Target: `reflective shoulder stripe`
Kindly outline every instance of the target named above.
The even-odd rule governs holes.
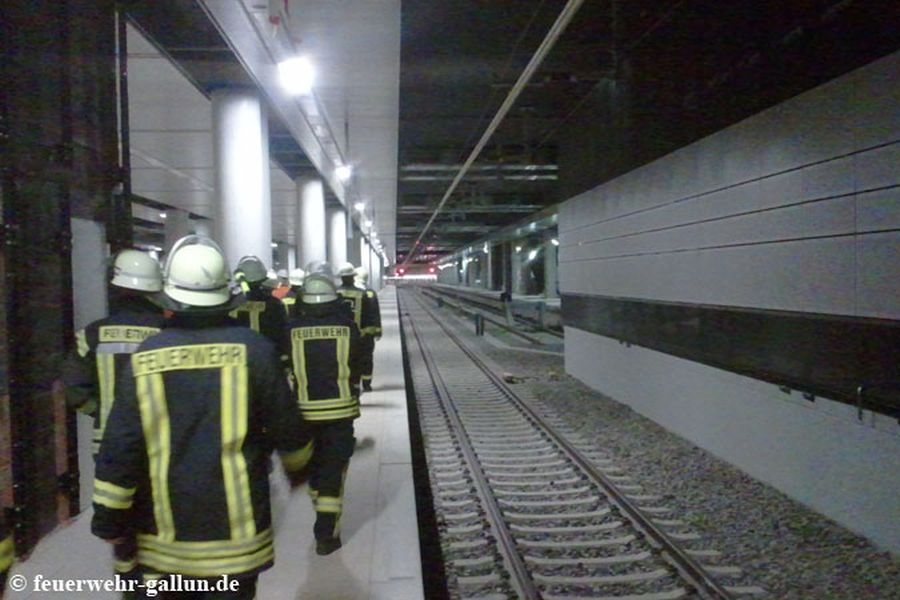
[[[162,374],[157,373],[136,377],[137,395],[149,466],[149,474],[155,523],[161,539],[169,541],[174,540],[175,536],[174,522],[168,484],[171,443],[170,423]]]
[[[132,505],[136,488],[125,488],[99,479],[95,479],[92,500],[95,503],[111,509],[122,510],[129,509]]]
[[[14,559],[14,549],[13,536],[10,534],[0,542],[0,571],[6,571],[11,565]]]
[[[96,351],[97,354],[131,354],[135,352],[140,345],[140,342],[103,342],[98,344]]]
[[[221,369],[220,386],[220,398],[221,464],[228,516],[232,541],[252,538],[257,534],[250,494],[250,479],[245,458],[242,451],[248,428],[248,413],[247,368],[243,366],[231,366]]]
[[[87,341],[86,334],[85,330],[83,329],[76,332],[76,345],[77,351],[79,356],[84,357],[89,353],[90,349]]]

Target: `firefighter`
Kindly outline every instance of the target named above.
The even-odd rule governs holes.
[[[308,270],[301,297],[302,308],[289,323],[289,334],[292,351],[293,374],[299,407],[313,430],[315,451],[310,468],[310,491],[316,512],[314,531],[317,555],[328,555],[341,547],[340,530],[343,491],[346,474],[355,443],[353,422],[359,415],[359,366],[360,338],[358,330],[342,299],[338,296],[333,278],[322,272]]]
[[[94,417],[92,452],[95,459],[99,451],[107,422],[115,401],[115,384],[117,375],[128,363],[130,356],[143,340],[159,332],[166,322],[162,310],[149,299],[162,290],[162,284],[159,266],[156,260],[144,252],[128,248],[118,253],[114,261],[110,289],[111,315],[93,322],[76,333],[76,351],[66,359],[62,378],[65,385],[68,405]],[[133,577],[135,548],[129,541],[113,547],[114,571],[124,577]]]
[[[282,297],[281,301],[289,318],[294,317],[297,309],[296,303],[302,292],[302,286],[305,275],[305,271],[299,268],[291,269],[288,277],[289,289]]]
[[[248,326],[255,331],[264,335],[278,346],[283,342],[284,337],[283,332],[287,319],[281,302],[271,294],[271,288],[267,285],[268,277],[267,271],[261,260],[255,256],[245,256],[239,261],[234,273],[235,281],[238,282],[247,300],[229,314],[243,325]],[[287,354],[286,349],[279,348],[279,354]]]
[[[338,289],[339,293],[351,307],[354,320],[358,327],[362,338],[361,375],[362,387],[364,391],[372,391],[373,359],[375,341],[381,337],[381,327],[380,312],[377,296],[373,290],[357,287],[354,283],[358,273],[351,263],[346,263],[337,271],[342,283]]]
[[[229,274],[222,252],[212,240],[201,236],[188,236],[175,243],[164,268],[164,294],[160,299],[174,314],[167,329],[143,342],[117,380],[117,400],[109,418],[97,462],[93,499],[92,533],[107,541],[135,540],[138,568],[145,581],[173,576],[214,582],[226,575],[239,582],[239,591],[227,598],[254,598],[258,574],[273,565],[274,555],[267,470],[268,456],[276,448],[294,485],[301,483],[312,451],[309,433],[281,371],[275,345],[249,328],[235,325],[228,315],[244,298],[230,293]]]
[[[12,533],[7,529],[5,519],[0,515],[0,598],[3,598],[8,572],[14,560],[14,545]]]
[[[372,305],[373,322],[367,332],[362,332],[364,350],[361,376],[363,387],[367,391],[371,391],[374,362],[374,351],[376,342],[381,339],[382,333],[380,306],[377,293],[373,289],[368,287],[368,271],[361,266],[356,268],[356,275],[355,284],[366,292],[366,297]]]

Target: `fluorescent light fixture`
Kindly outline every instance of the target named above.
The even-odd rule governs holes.
[[[555,246],[559,246],[559,240],[555,238],[553,238],[552,240],[551,238],[551,243]]]
[[[293,95],[306,95],[311,93],[315,77],[315,72],[308,58],[302,56],[285,60],[279,63],[278,67],[280,82],[283,88],[289,93]]]
[[[364,228],[368,228],[372,226],[372,221],[369,219],[365,219],[362,224]]]
[[[489,252],[489,246],[487,242],[485,242],[483,246],[483,252],[486,254],[490,253]]]
[[[528,260],[534,260],[536,257],[538,253],[537,249],[533,249],[529,252],[528,256]]]
[[[272,242],[270,245],[273,249],[278,247],[278,244],[276,242]]]
[[[165,212],[160,212],[159,215],[160,218],[165,219],[167,218],[167,213]]]
[[[354,204],[354,208],[359,212],[364,212],[366,206],[365,203],[360,201]]]
[[[349,165],[340,165],[335,168],[335,173],[339,180],[343,182],[349,180],[352,174],[352,167]]]
[[[517,253],[522,251],[522,246],[517,246],[516,245],[515,250]]]

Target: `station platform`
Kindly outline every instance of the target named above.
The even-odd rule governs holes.
[[[355,423],[356,448],[347,477],[342,532],[343,548],[325,558],[315,555],[313,536],[314,513],[306,486],[291,491],[279,470],[272,474],[272,492],[276,561],[275,566],[260,576],[257,595],[258,600],[418,600],[424,598],[412,470],[396,289],[390,285],[379,292],[384,333],[376,345],[373,390],[362,395],[362,415]],[[9,575],[21,574],[27,578],[28,588],[20,593],[8,590],[6,598],[36,600],[66,598],[116,599],[121,596],[114,592],[40,592],[33,589],[34,576],[62,580],[111,579],[112,565],[109,546],[90,534],[90,508],[42,540],[26,561],[16,564]]]

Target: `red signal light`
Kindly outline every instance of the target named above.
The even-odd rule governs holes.
[[[403,267],[399,267],[398,269],[397,267],[397,273],[400,277],[401,276],[405,273],[405,269]]]
[[[431,266],[433,267],[429,267],[429,273],[431,274],[435,273],[436,270],[435,267]]]

